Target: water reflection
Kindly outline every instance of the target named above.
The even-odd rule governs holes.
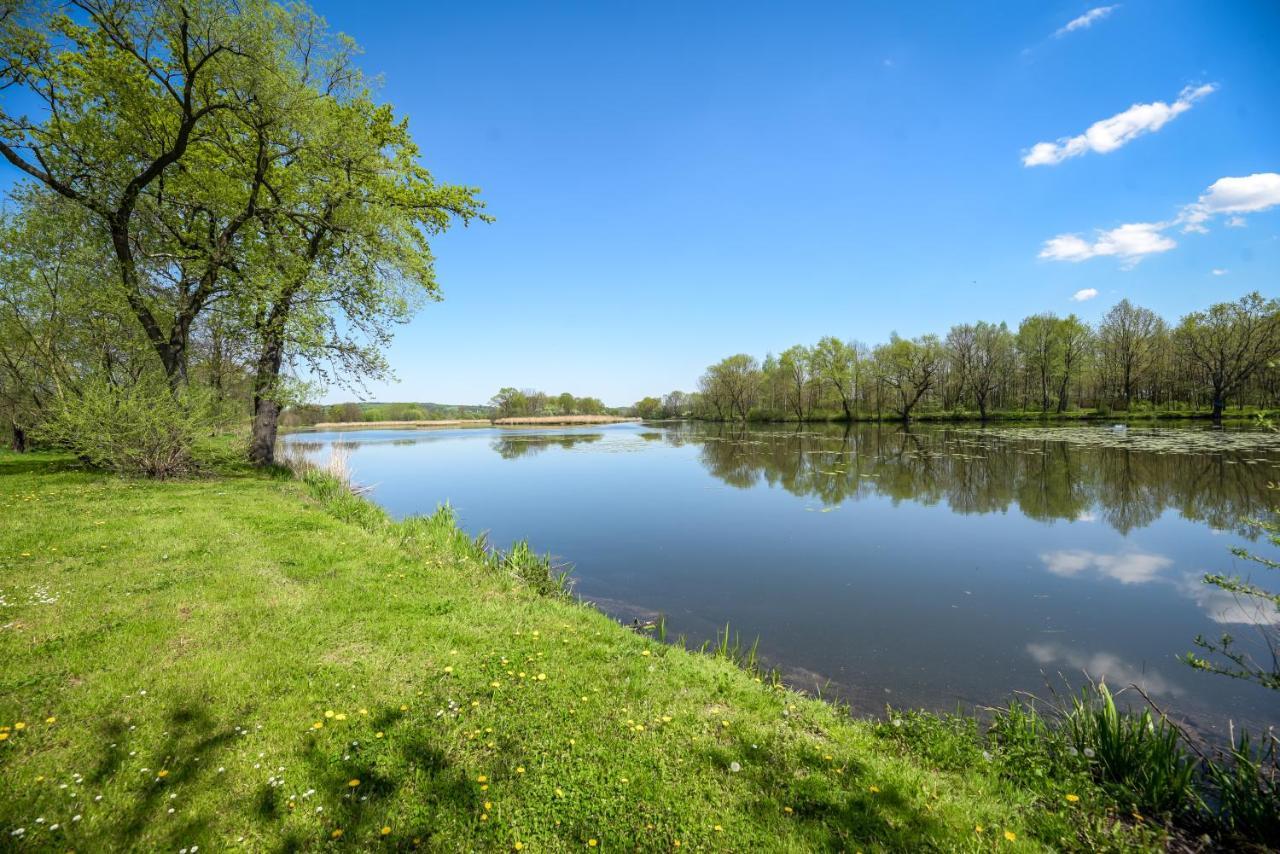
[[[1195,638],[1230,631],[1252,654],[1266,651],[1256,637],[1278,614],[1201,583],[1204,573],[1235,571],[1228,548],[1255,534],[1246,521],[1266,515],[1279,496],[1266,485],[1280,467],[1280,437],[1210,431],[1193,426],[1159,432],[1080,427],[1018,433],[949,427],[751,428],[695,424],[651,424],[580,428],[381,430],[292,436],[286,441],[323,463],[332,441],[350,448],[353,475],[395,517],[429,512],[448,500],[466,529],[504,546],[521,538],[573,565],[578,594],[625,622],[665,615],[670,638],[684,634],[696,646],[729,623],[747,643],[759,636],[761,657],[798,685],[841,697],[861,712],[877,712],[885,703],[941,709],[1002,703],[1012,691],[1043,692],[1046,682],[1082,684],[1082,671],[1119,689],[1134,680],[1203,730],[1223,730],[1228,719],[1262,726],[1280,723],[1274,692],[1192,670],[1178,660]],[[1250,548],[1280,558],[1270,544],[1258,539]]]
[[[1087,653],[1057,643],[1029,643],[1026,648],[1027,652],[1035,662],[1045,668],[1086,674],[1093,680],[1106,683],[1116,689],[1135,684],[1152,696],[1179,697],[1184,693],[1183,689],[1170,681],[1152,668],[1136,666],[1125,661],[1115,654],[1103,651]]]
[[[514,459],[539,454],[553,447],[568,449],[580,444],[589,444],[597,442],[602,438],[602,433],[573,433],[553,434],[520,433],[516,434],[501,435],[493,439],[490,446],[505,459]]]
[[[674,445],[699,443],[701,464],[724,483],[743,489],[763,483],[817,499],[829,507],[874,496],[929,505],[943,503],[952,511],[965,514],[1005,513],[1014,508],[1035,520],[1103,521],[1123,535],[1150,524],[1171,509],[1187,519],[1252,537],[1257,534],[1245,523],[1270,508],[1267,485],[1280,465],[1280,456],[1273,450],[1246,449],[1196,453],[1079,444],[1067,441],[987,435],[971,430],[912,430],[864,424],[836,430],[756,430],[723,425],[687,425],[666,431],[667,441]]]

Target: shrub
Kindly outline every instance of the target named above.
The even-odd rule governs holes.
[[[196,445],[199,439],[213,431],[218,421],[216,410],[208,396],[192,389],[173,393],[163,377],[148,375],[128,385],[97,379],[87,381],[73,392],[64,392],[38,433],[41,439],[67,449],[92,465],[123,473],[165,478],[188,474],[197,467]]]

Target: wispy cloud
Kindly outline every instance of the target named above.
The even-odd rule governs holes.
[[[1174,118],[1190,109],[1194,103],[1215,91],[1216,83],[1185,87],[1171,105],[1161,101],[1144,104],[1134,104],[1124,111],[1113,116],[1096,122],[1080,135],[1061,138],[1055,142],[1039,142],[1024,153],[1022,160],[1024,166],[1054,165],[1070,158],[1092,152],[1103,154],[1116,150],[1139,136],[1157,131]]]
[[[1180,696],[1182,689],[1148,667],[1137,667],[1124,661],[1114,654],[1102,651],[1089,654],[1057,643],[1029,643],[1026,647],[1027,652],[1040,666],[1058,665],[1085,672],[1091,679],[1107,682],[1112,686],[1122,688],[1135,683],[1148,693],[1170,696]]]
[[[1040,558],[1049,572],[1064,577],[1071,577],[1091,571],[1126,584],[1140,584],[1158,579],[1162,571],[1172,566],[1174,561],[1162,555],[1138,552],[1107,554],[1083,550],[1061,550],[1042,554]]]
[[[1087,29],[1097,22],[1107,17],[1114,11],[1119,8],[1120,4],[1093,8],[1076,18],[1072,20],[1055,32],[1055,37],[1061,37],[1076,30]]]
[[[1167,251],[1176,247],[1176,241],[1161,232],[1166,226],[1162,223],[1130,223],[1105,231],[1099,231],[1093,241],[1087,240],[1076,234],[1063,234],[1046,241],[1038,257],[1046,260],[1078,262],[1097,257],[1118,257],[1125,269],[1131,268],[1148,255]]]
[[[1213,276],[1224,276],[1228,274],[1229,270],[1222,268],[1216,268],[1211,271]]]
[[[1221,215],[1231,215],[1228,225],[1245,213],[1258,213],[1280,205],[1280,172],[1219,179],[1202,194],[1196,202],[1183,206],[1175,217],[1167,221],[1130,223],[1108,230],[1097,230],[1092,240],[1077,233],[1062,234],[1046,240],[1037,256],[1044,260],[1078,262],[1098,257],[1117,257],[1123,269],[1130,269],[1147,256],[1168,251],[1176,247],[1178,243],[1165,232],[1180,226],[1183,232],[1206,233],[1211,220]]]
[[[1077,291],[1072,295],[1071,300],[1078,302],[1084,302],[1096,298],[1099,293],[1097,289],[1093,288],[1085,288]],[[1091,521],[1091,519],[1086,519],[1085,521]]]

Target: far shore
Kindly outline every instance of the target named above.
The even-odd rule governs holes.
[[[636,417],[625,417],[601,415],[571,415],[567,416],[543,416],[513,417],[497,419],[491,423],[499,426],[514,425],[560,425],[583,424],[602,424],[632,422],[637,422],[642,420]]]
[[[291,428],[288,432],[299,432],[311,430],[346,430],[404,428],[439,428],[538,425],[546,426],[588,424],[608,424],[640,421],[640,418],[597,415],[575,415],[571,416],[547,416],[503,418],[494,420],[478,419],[342,422],[323,422],[303,427]]]

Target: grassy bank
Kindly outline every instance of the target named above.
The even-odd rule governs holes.
[[[1158,847],[1162,833],[1139,822],[1112,820],[1115,803],[1084,778],[1070,788],[1029,784],[1001,770],[1024,764],[1016,753],[964,763],[883,733],[884,725],[850,719],[833,706],[764,682],[726,661],[657,643],[557,594],[557,581],[527,549],[496,556],[457,530],[448,513],[396,523],[328,478],[295,479],[232,471],[207,479],[163,482],[130,480],[84,470],[63,456],[0,454],[0,655],[0,846],[25,850],[312,850],[330,848],[361,850],[1012,850]]]

